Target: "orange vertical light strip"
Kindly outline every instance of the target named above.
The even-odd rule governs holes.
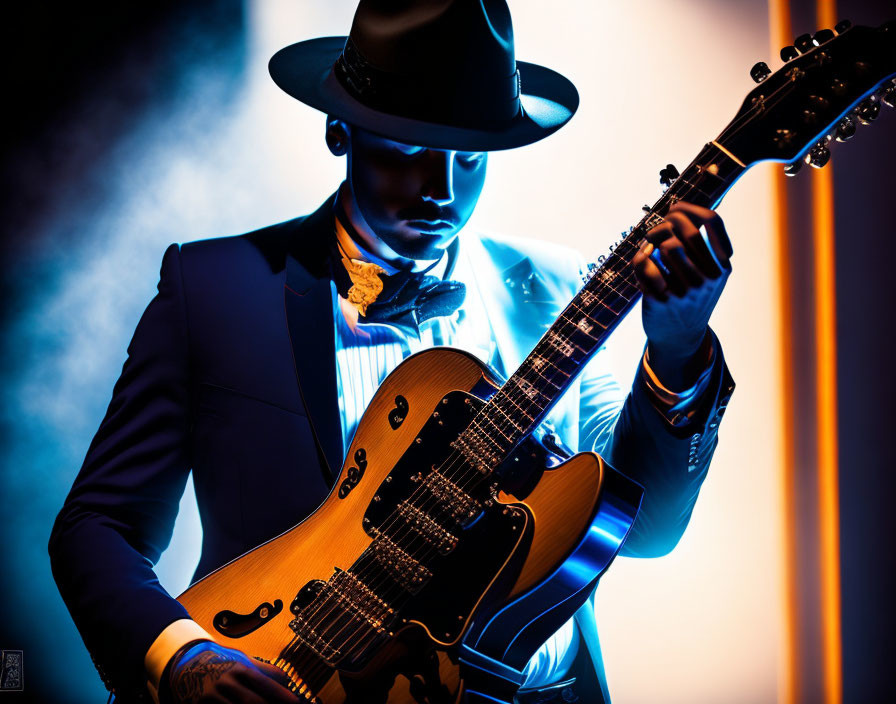
[[[778,167],[773,170],[773,191],[774,224],[776,232],[780,304],[780,374],[782,413],[782,470],[780,474],[780,507],[782,544],[781,561],[781,587],[782,609],[778,699],[779,704],[797,704],[801,695],[799,625],[799,606],[796,569],[797,539],[795,513],[796,469],[795,426],[795,397],[793,376],[791,372],[793,343],[793,314],[791,264],[792,260],[788,221],[789,213],[785,173]],[[769,0],[769,15],[771,54],[776,57],[780,48],[791,43],[793,36],[791,25],[789,0]]]
[[[814,175],[813,188],[815,247],[815,311],[817,374],[817,424],[819,543],[825,704],[841,704],[842,690],[840,621],[841,617],[840,588],[839,515],[836,339],[836,319],[832,172],[828,168]]]
[[[821,606],[825,704],[840,704],[842,700],[841,590],[840,579],[838,431],[837,396],[835,237],[833,179],[832,164],[814,174],[812,189],[814,212],[815,255],[814,259],[815,299],[817,415],[818,491]],[[835,0],[816,0],[816,18],[820,27],[832,28],[837,22]]]

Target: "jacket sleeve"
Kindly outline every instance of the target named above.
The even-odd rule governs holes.
[[[700,392],[685,403],[674,403],[662,397],[653,386],[643,358],[639,365],[632,388],[621,407],[613,400],[619,398],[618,387],[612,377],[593,362],[583,374],[580,413],[580,448],[596,450],[615,468],[644,487],[642,505],[635,522],[621,550],[621,554],[638,557],[653,557],[668,554],[679,541],[688,523],[717,442],[718,425],[735,386],[725,363],[720,344],[713,333],[714,354]]]
[[[114,690],[120,699],[137,698],[145,689],[144,655],[156,637],[171,622],[188,616],[184,608],[162,588],[152,568],[170,541],[179,501],[189,472],[188,437],[191,420],[191,394],[189,388],[189,346],[178,245],[171,245],[164,254],[157,294],[143,313],[128,349],[128,355],[105,416],[88,450],[84,463],[55,522],[49,543],[52,570],[61,594],[107,688]]]

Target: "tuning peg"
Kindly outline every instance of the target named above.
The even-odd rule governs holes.
[[[787,62],[799,56],[799,53],[794,46],[786,46],[781,49],[780,54],[782,61]]]
[[[771,74],[771,70],[765,62],[760,61],[751,68],[750,73],[751,78],[757,83],[761,83]]]
[[[672,182],[679,177],[680,174],[674,165],[668,164],[666,167],[660,170],[660,183],[666,187],[671,186]]]
[[[786,176],[791,177],[795,176],[801,169],[803,165],[803,161],[798,158],[797,160],[784,166],[784,172]]]
[[[896,85],[891,85],[881,93],[880,102],[888,107],[896,107]]]
[[[833,31],[825,28],[820,30],[814,34],[813,41],[815,45],[820,45],[836,37]]]
[[[814,44],[811,35],[807,34],[803,34],[795,38],[794,43],[795,48],[801,53],[805,53],[814,47]]]
[[[812,147],[806,155],[805,158],[806,163],[815,168],[822,168],[830,161],[831,153],[824,139]]]
[[[855,112],[860,123],[864,125],[870,125],[878,116],[880,112],[880,105],[872,95],[861,103],[860,103]]]
[[[841,120],[836,129],[836,140],[839,142],[844,142],[851,138],[855,135],[857,128],[856,122],[851,116],[846,116]]]
[[[838,35],[842,34],[852,26],[851,22],[848,20],[842,20],[835,25],[834,30]]]

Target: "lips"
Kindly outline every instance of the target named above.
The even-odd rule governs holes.
[[[447,230],[454,229],[455,225],[453,221],[439,218],[434,220],[424,219],[410,219],[405,221],[406,225],[411,228],[418,231],[430,233],[441,232]]]

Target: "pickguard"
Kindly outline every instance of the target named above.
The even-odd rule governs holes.
[[[499,504],[491,500],[495,480],[477,475],[477,470],[462,462],[450,444],[468,424],[484,402],[469,393],[454,391],[444,397],[407,450],[379,487],[363,518],[364,529],[374,540],[390,526],[401,525],[402,535],[412,535],[413,543],[426,558],[420,561],[430,574],[419,584],[409,585],[415,595],[401,608],[398,626],[411,623],[421,624],[436,642],[446,645],[457,642],[486,592],[504,582],[509,585],[515,579],[526,553],[533,527],[532,516],[524,506]],[[462,491],[461,486],[475,488]]]

